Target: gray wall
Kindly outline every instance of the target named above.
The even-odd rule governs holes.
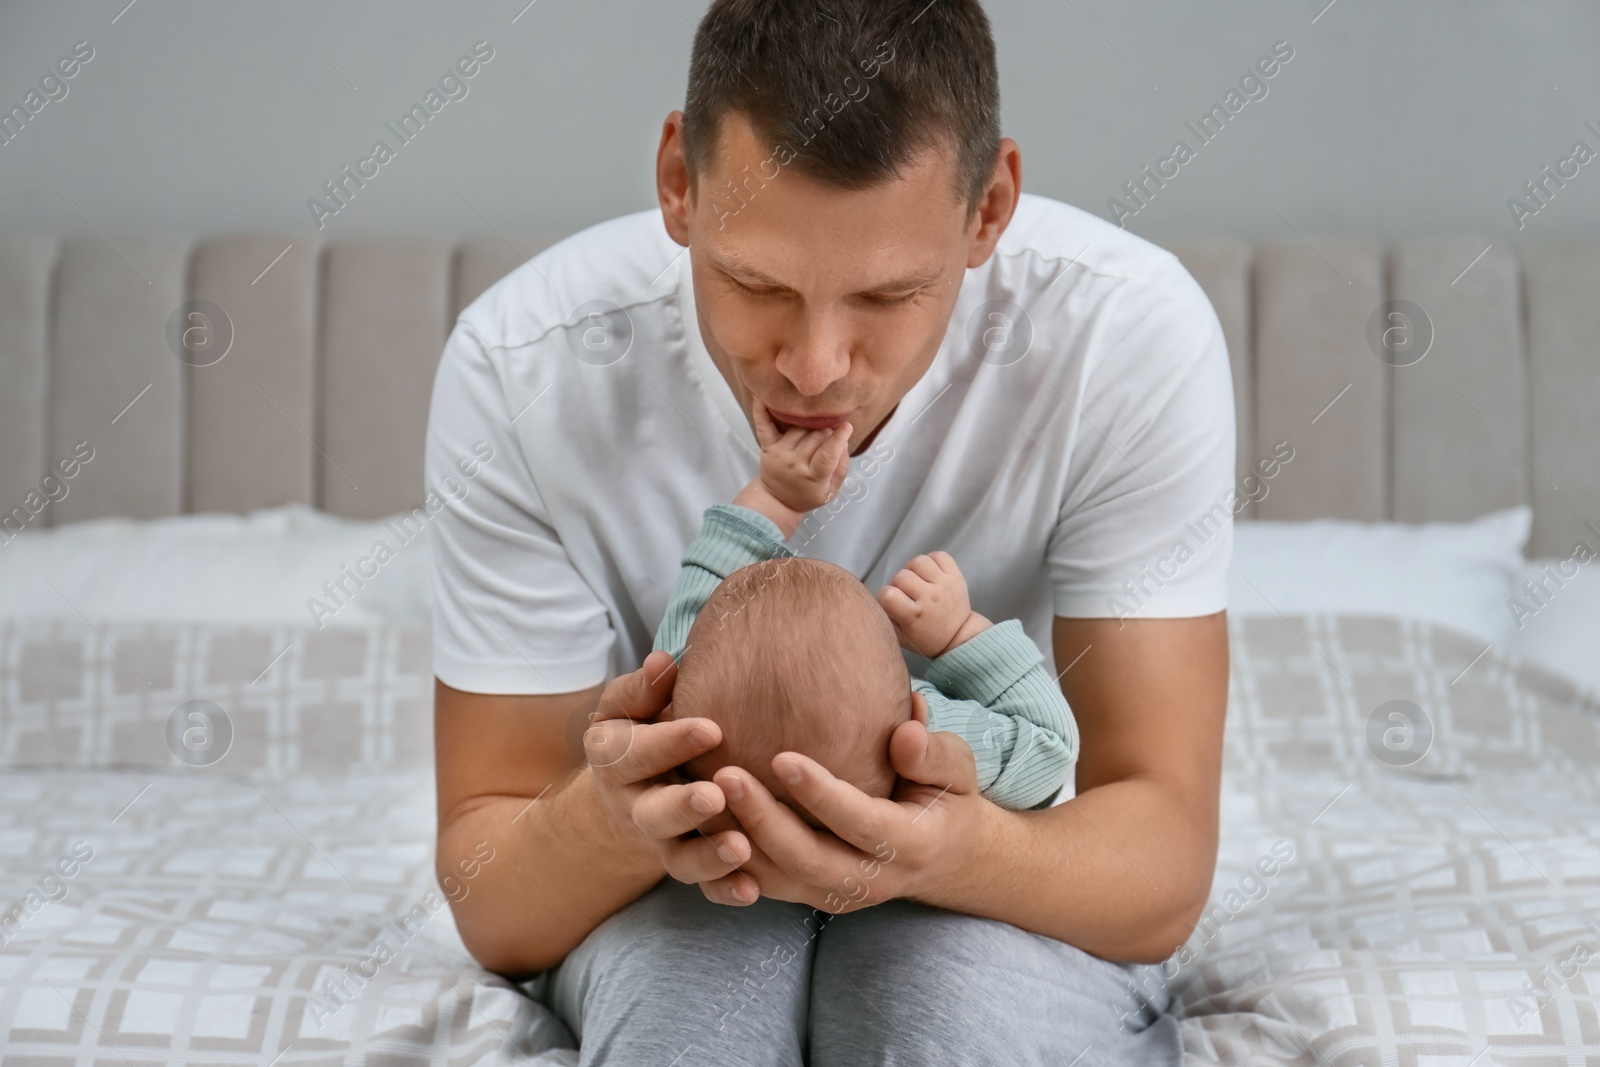
[[[10,1],[0,8],[0,108],[9,109],[81,39],[95,55],[0,153],[0,228],[65,232],[303,230],[314,227],[306,202],[345,164],[354,164],[402,113],[480,38],[494,47],[494,59],[325,226],[326,237],[369,231],[571,230],[654,203],[651,169],[662,117],[682,102],[690,40],[704,0],[557,0],[388,4],[277,0],[112,0],[47,4]],[[1582,140],[1599,153],[1600,69],[1600,5],[1591,0],[1344,0],[1291,0],[989,0],[1002,63],[1005,131],[1022,144],[1025,187],[1109,215],[1107,200],[1182,138],[1199,145],[1183,123],[1199,119],[1275,41],[1288,40],[1295,57],[1127,225],[1137,232],[1368,232],[1392,236],[1448,231],[1501,238],[1600,233],[1600,158],[1586,165],[1519,232],[1506,200]]]

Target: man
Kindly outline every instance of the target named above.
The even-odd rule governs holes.
[[[1194,547],[1184,528],[1230,490],[1235,430],[1226,349],[1212,308],[1173,256],[1088,214],[1021,191],[1019,146],[1001,137],[994,43],[978,0],[715,0],[696,35],[685,111],[666,117],[657,157],[658,209],[607,221],[547,250],[494,286],[459,318],[438,371],[429,429],[428,483],[485,454],[468,495],[436,518],[436,713],[440,873],[452,871],[485,839],[496,849],[453,912],[466,945],[487,968],[523,978],[580,1039],[583,1064],[1018,1064],[1178,1062],[1177,1029],[1156,983],[1129,979],[1185,942],[1206,901],[1215,859],[1227,654],[1224,608],[1231,529]],[[897,796],[870,799],[797,753],[776,756],[771,772],[832,833],[813,830],[743,767],[686,783],[672,769],[720,743],[711,720],[651,721],[669,702],[676,667],[664,651],[646,657],[686,547],[710,503],[727,500],[758,470],[753,401],[790,426],[853,425],[850,479],[791,543],[879,588],[908,557],[943,548],[958,561],[986,618],[1017,618],[1053,662],[1081,732],[1075,796],[1039,811],[1004,811],[980,796],[966,742],[908,721],[891,738]]]

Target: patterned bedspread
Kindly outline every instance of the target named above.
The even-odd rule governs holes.
[[[471,892],[473,870],[442,888],[433,881],[428,640],[418,632],[0,623],[0,1014],[0,1048],[7,1063],[406,1064],[577,1063],[566,1028],[523,991],[473,965],[456,937],[445,896]],[[1562,682],[1451,632],[1421,624],[1353,616],[1234,621],[1222,847],[1211,908],[1187,945],[1162,968],[1177,995],[1188,1064],[1600,1065],[1600,707]],[[485,841],[477,858],[492,865],[496,843]]]

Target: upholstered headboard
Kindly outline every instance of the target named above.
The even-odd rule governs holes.
[[[110,515],[150,518],[182,512],[237,511],[302,501],[348,517],[382,517],[418,502],[428,391],[453,316],[493,281],[551,242],[549,236],[379,237],[327,242],[290,234],[216,237],[0,237],[0,517],[48,497],[41,483],[85,441],[95,455],[27,524],[36,527]],[[1533,555],[1565,554],[1587,520],[1600,520],[1600,241],[1554,241],[1510,247],[1471,237],[1416,238],[1386,245],[1373,238],[1315,236],[1249,243],[1227,238],[1187,237],[1165,241],[1202,284],[1219,313],[1234,361],[1241,478],[1281,440],[1295,449],[1294,459],[1245,517],[1455,520],[1525,501],[1535,509]],[[226,359],[200,367],[225,343]]]

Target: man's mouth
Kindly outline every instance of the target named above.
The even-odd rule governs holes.
[[[768,408],[769,413],[775,422],[782,426],[798,427],[810,430],[831,428],[845,421],[848,413],[814,416],[806,416],[788,413]]]

